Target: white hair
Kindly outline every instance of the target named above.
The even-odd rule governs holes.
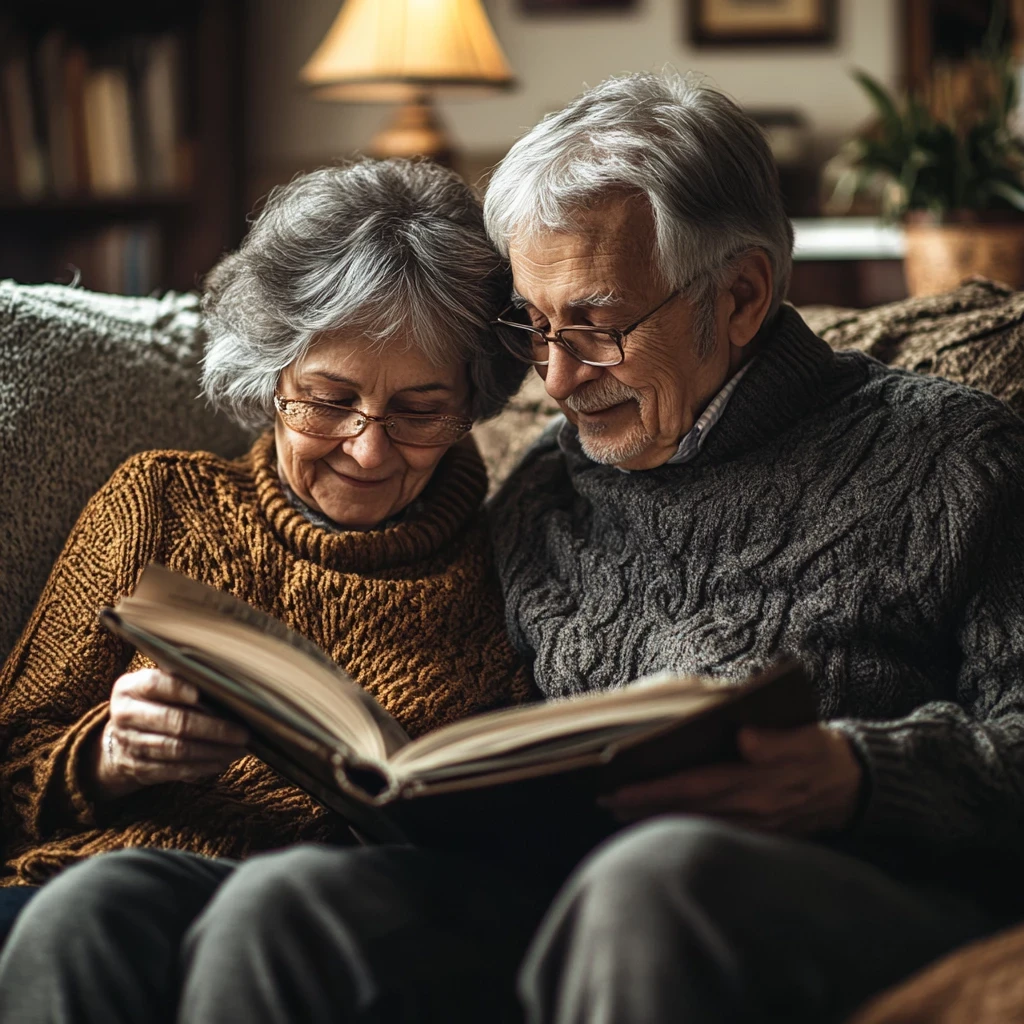
[[[609,79],[584,93],[519,138],[494,173],[488,185],[484,207],[486,228],[497,248],[507,256],[512,239],[524,240],[543,230],[573,230],[574,218],[603,197],[620,193],[640,195],[649,203],[655,225],[655,265],[668,286],[684,290],[696,303],[699,339],[707,346],[707,308],[736,258],[752,250],[764,250],[771,264],[775,284],[767,321],[776,313],[786,294],[791,270],[793,230],[783,208],[776,165],[759,126],[730,99],[692,75],[637,73]]]
[[[273,396],[281,370],[300,359],[319,335],[341,329],[357,330],[370,347],[405,338],[437,365],[466,361],[472,390],[471,416],[476,420],[496,415],[520,385],[527,368],[503,348],[490,323],[508,301],[511,280],[506,261],[487,240],[479,200],[455,173],[425,161],[362,160],[305,174],[272,191],[238,251],[223,258],[206,278],[203,308],[208,339],[201,383],[208,398],[245,426],[259,427],[273,419]]]

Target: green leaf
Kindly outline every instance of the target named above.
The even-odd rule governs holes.
[[[852,72],[853,77],[858,82],[868,95],[882,119],[883,126],[888,134],[892,137],[900,137],[903,133],[903,119],[893,98],[881,83],[864,71],[857,69]]]
[[[989,183],[988,188],[991,193],[1005,200],[1018,210],[1024,211],[1024,191],[1021,187],[1002,180],[997,180]]]

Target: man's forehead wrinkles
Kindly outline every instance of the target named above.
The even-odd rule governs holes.
[[[545,252],[538,252],[534,249],[535,257],[520,249],[511,249],[510,258],[514,266],[532,267],[548,269],[568,264],[578,263],[587,264],[610,258],[610,254],[598,252],[584,252],[560,253],[556,251],[544,259]]]

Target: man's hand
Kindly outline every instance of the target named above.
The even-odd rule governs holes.
[[[857,806],[862,782],[862,768],[845,736],[821,724],[786,730],[743,729],[737,738],[743,763],[714,765],[690,770],[645,783],[623,787],[601,800],[620,820],[630,821],[661,813],[678,812],[705,815],[763,831],[799,836],[839,830],[850,822]]]
[[[200,695],[194,686],[160,671],[145,669],[123,675],[114,683],[109,704],[111,714],[95,750],[93,793],[100,800],[124,796],[145,786],[175,781],[189,782],[220,773],[244,753],[248,735],[243,727],[198,710]]]

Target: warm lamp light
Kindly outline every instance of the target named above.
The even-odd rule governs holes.
[[[403,102],[393,123],[374,138],[369,151],[375,156],[426,156],[450,165],[454,151],[432,104],[431,95],[439,90],[509,88],[515,80],[479,0],[346,0],[322,42],[299,74],[317,98],[353,101]]]

